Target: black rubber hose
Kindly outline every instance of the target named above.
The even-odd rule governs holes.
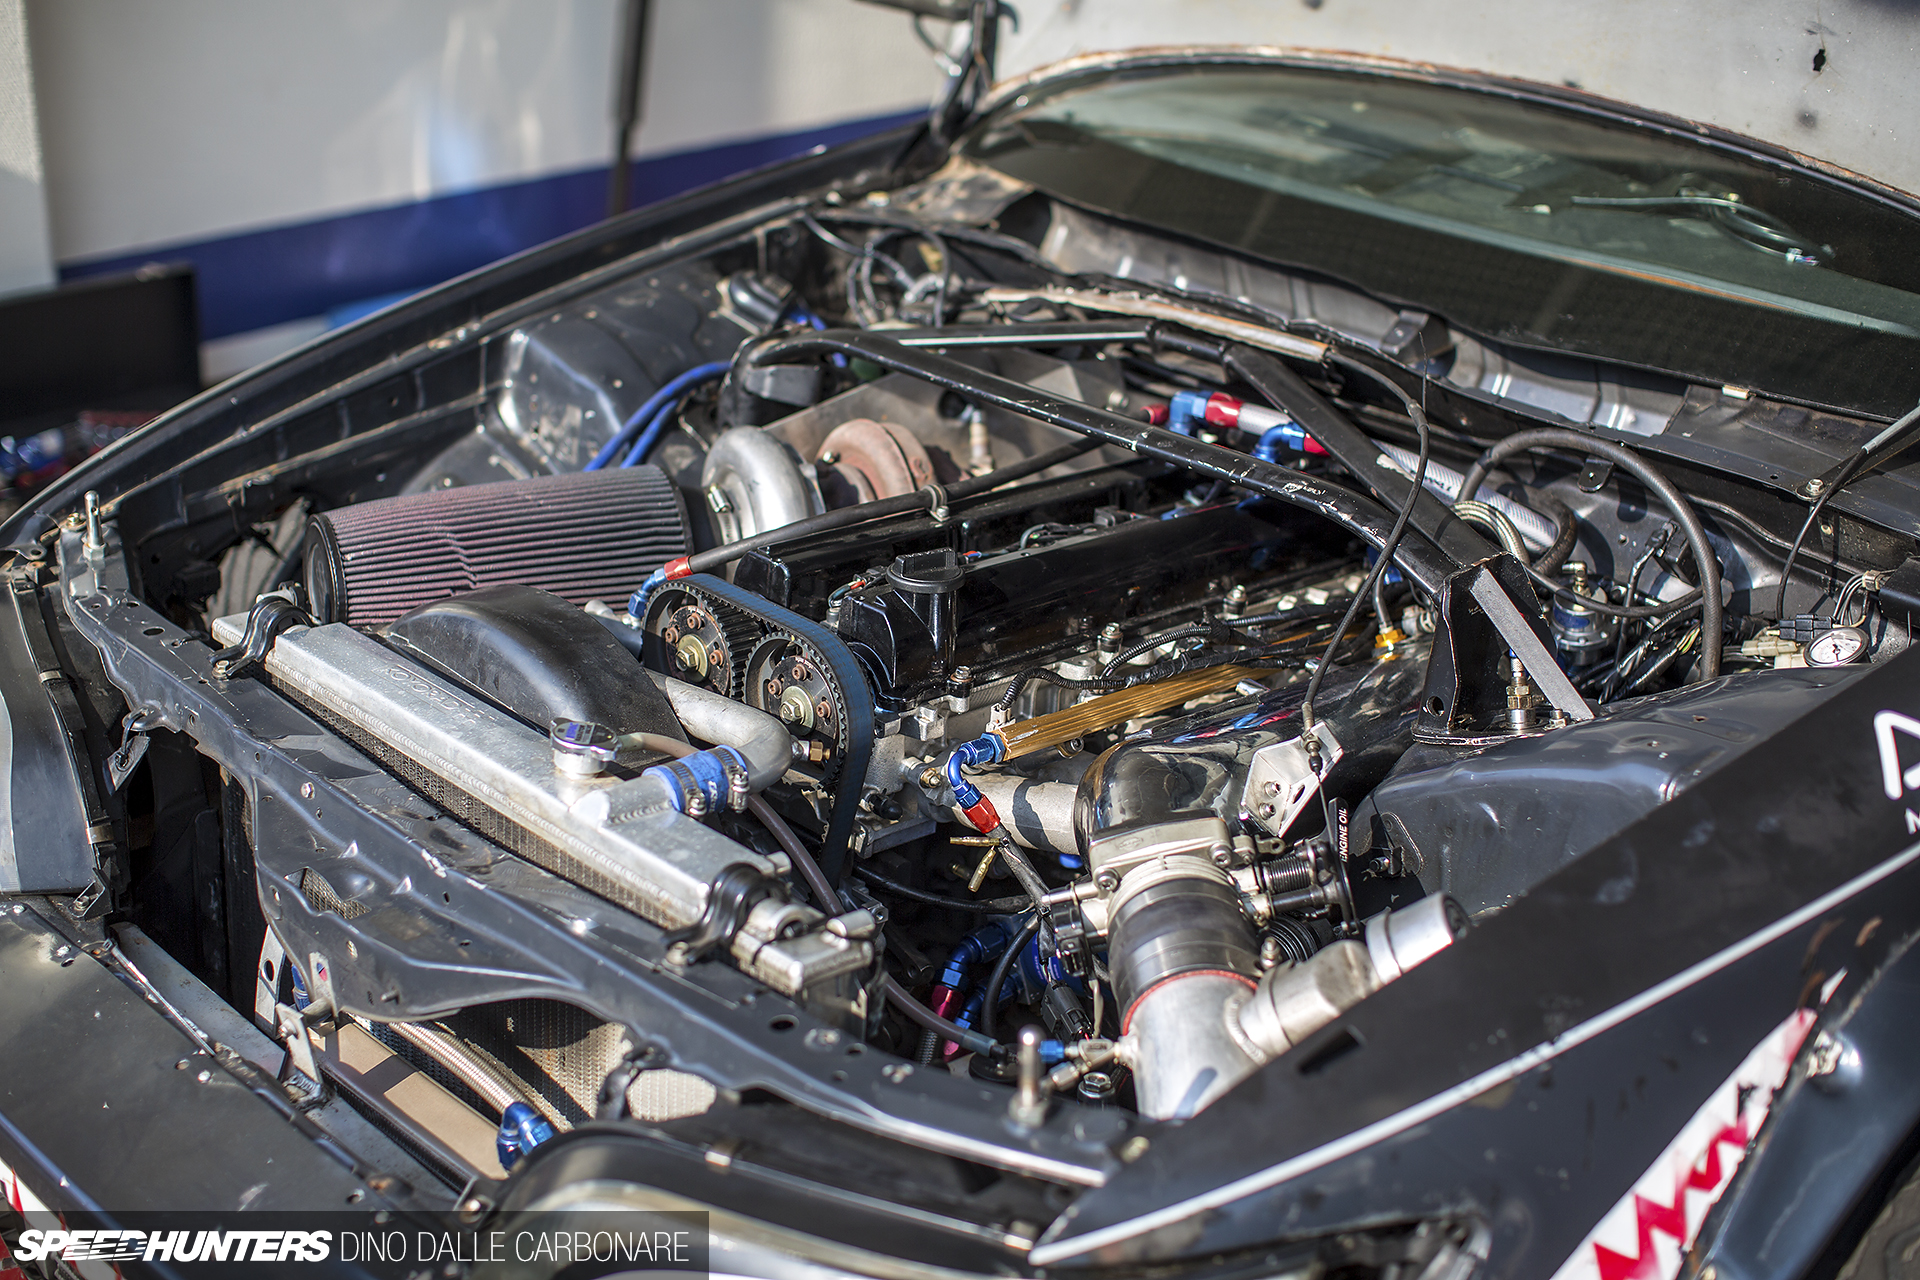
[[[884,995],[900,1012],[925,1030],[934,1031],[946,1040],[952,1041],[973,1052],[986,1052],[996,1056],[1003,1056],[1007,1048],[983,1033],[964,1028],[932,1011],[906,991],[893,976],[889,975],[884,980]]]
[[[1020,954],[1038,933],[1040,922],[1037,915],[1027,921],[999,958],[989,976],[980,1018],[980,1034],[993,1038],[999,1003],[999,994]]]
[[[934,495],[924,490],[832,510],[688,556],[689,573],[710,572],[761,548],[891,515],[928,509]],[[964,499],[1040,472],[1083,455],[1100,446],[1099,440],[1079,440],[977,477],[965,479],[943,488],[948,502]]]
[[[1573,511],[1563,502],[1545,491],[1529,490],[1523,504],[1553,520],[1557,528],[1556,539],[1534,561],[1532,567],[1541,574],[1551,576],[1562,568],[1573,551],[1577,535],[1577,523]]]
[[[836,915],[842,908],[841,900],[810,853],[806,850],[788,824],[775,813],[762,797],[754,795],[748,797],[747,808],[768,830],[781,846],[818,900],[823,911]]]
[[[1031,900],[1025,896],[975,900],[958,899],[912,888],[885,877],[864,866],[855,866],[853,873],[880,890],[914,902],[975,914],[1016,915],[1031,910]]]
[[[1682,629],[1681,635],[1656,658],[1619,690],[1618,696],[1623,698],[1631,696],[1645,687],[1664,673],[1680,656],[1687,642],[1694,634],[1691,627]]]
[[[1165,645],[1196,638],[1211,638],[1215,630],[1210,624],[1201,623],[1180,627],[1170,632],[1141,641],[1119,653],[1102,668],[1100,677],[1104,680],[1142,654]]]
[[[747,807],[774,837],[827,910],[837,911],[839,899],[815,860],[788,825],[758,796],[750,796]],[[963,1027],[937,1014],[916,999],[889,974],[884,980],[884,993],[889,1001],[913,1022],[975,1052],[1004,1053],[1004,1047],[991,1042],[991,1038]]]
[[[1701,679],[1713,678],[1719,674],[1724,625],[1720,567],[1697,514],[1682,493],[1663,473],[1629,449],[1590,435],[1563,428],[1539,428],[1516,433],[1493,445],[1474,465],[1463,482],[1462,492],[1477,493],[1491,467],[1516,453],[1543,448],[1565,449],[1603,458],[1634,475],[1653,492],[1672,513],[1685,532],[1700,576],[1702,635],[1700,659]],[[1565,591],[1567,597],[1591,608],[1594,602]]]
[[[1607,617],[1625,620],[1642,620],[1667,617],[1699,605],[1703,594],[1698,587],[1673,600],[1650,606],[1620,606],[1576,593],[1529,567],[1527,571],[1538,585],[1590,611]]]
[[[906,373],[943,388],[957,391],[978,402],[1050,423],[1249,490],[1325,517],[1378,548],[1386,541],[1395,517],[1372,499],[1293,468],[1260,461],[1238,451],[1185,436],[1041,389],[988,373],[925,348],[911,348],[890,339],[884,332],[830,330],[787,334],[768,340],[743,358],[750,367],[791,362],[829,353],[857,356],[890,371]],[[1399,565],[1423,588],[1434,593],[1460,566],[1445,553],[1422,540],[1399,549]]]
[[[1868,455],[1864,452],[1853,454],[1838,470],[1832,482],[1826,485],[1810,508],[1786,556],[1775,602],[1775,618],[1785,620],[1785,602],[1792,570],[1807,536],[1830,498],[1854,478]]]
[[[1047,668],[1029,668],[1017,673],[995,706],[1000,709],[1010,709],[1018,700],[1021,694],[1029,684],[1036,680],[1062,688],[1110,691],[1126,687],[1126,677],[1101,676],[1085,679],[1062,676]]]

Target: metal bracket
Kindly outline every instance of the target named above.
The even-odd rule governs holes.
[[[1587,459],[1580,475],[1577,480],[1577,487],[1583,492],[1591,494],[1600,491],[1611,477],[1614,469],[1614,463],[1608,459],[1595,457]]]
[[[1419,741],[1452,743],[1500,741],[1513,736],[1507,702],[1512,657],[1519,657],[1533,684],[1568,721],[1587,721],[1595,715],[1560,667],[1549,646],[1545,618],[1523,566],[1513,556],[1503,553],[1453,574],[1443,585],[1435,600],[1437,628],[1414,734]]]
[[[1490,575],[1481,575],[1472,582],[1471,593],[1515,655],[1519,658],[1536,685],[1554,707],[1576,721],[1592,720],[1594,712],[1563,671],[1553,654],[1499,583]]]
[[[107,895],[107,885],[96,872],[95,878],[68,904],[67,912],[75,921],[83,921],[103,915],[110,904]]]
[[[278,1082],[290,1092],[297,1110],[306,1111],[324,1104],[330,1098],[330,1086],[317,1064],[303,1013],[287,1004],[277,1004],[274,1011],[278,1037],[286,1047],[288,1056]]]
[[[162,723],[163,714],[157,707],[145,706],[129,712],[122,720],[122,744],[106,761],[106,773],[109,791],[116,792],[121,789],[142,760],[150,744],[149,731]]]
[[[296,626],[311,626],[314,622],[292,598],[290,592],[272,592],[259,598],[250,612],[245,632],[239,643],[214,654],[211,661],[212,674],[219,678],[230,679],[241,677],[262,663],[277,636]]]
[[[1275,836],[1283,836],[1319,791],[1323,779],[1345,753],[1328,723],[1316,722],[1312,732],[1320,747],[1321,770],[1316,773],[1304,745],[1304,736],[1264,747],[1254,752],[1249,765],[1243,804],[1253,819]]]
[[[1379,347],[1382,353],[1401,361],[1417,365],[1437,358],[1453,348],[1453,337],[1444,324],[1425,312],[1404,310],[1398,314],[1395,322],[1380,340]]]
[[[732,938],[740,929],[752,907],[763,898],[782,895],[782,886],[755,867],[745,864],[735,864],[724,868],[708,887],[704,911],[693,924],[668,933],[669,957],[677,963],[691,963]],[[829,911],[837,904],[823,904]]]

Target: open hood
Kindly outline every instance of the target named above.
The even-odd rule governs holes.
[[[1000,75],[1019,76],[1048,63],[1090,52],[1167,45],[1266,45],[1363,53],[1566,86],[1748,135],[1908,192],[1920,190],[1920,157],[1900,123],[1911,118],[1920,87],[1913,74],[1913,45],[1920,18],[1908,5],[1845,3],[1810,7],[1786,2],[1602,5],[1491,0],[1470,7],[1412,6],[1381,0],[1304,0],[1297,4],[1251,4],[1238,0],[1187,0],[1177,5],[1124,5],[1112,0],[1071,0],[1067,3],[1022,6],[1018,30],[1009,24],[1001,37]]]

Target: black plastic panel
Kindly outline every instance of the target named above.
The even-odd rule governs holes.
[[[663,696],[632,655],[597,619],[555,595],[528,587],[508,585],[474,591],[414,609],[391,626],[388,641],[544,732],[553,718],[603,724],[617,733],[645,732],[684,739],[684,733]]]

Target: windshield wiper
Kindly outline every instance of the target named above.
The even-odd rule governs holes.
[[[1831,246],[1808,247],[1810,241],[1778,218],[1743,202],[1735,195],[1719,196],[1684,191],[1672,196],[1626,197],[1573,196],[1568,201],[1575,206],[1631,209],[1696,208],[1705,211],[1714,225],[1746,244],[1802,265],[1822,265],[1832,254]]]

